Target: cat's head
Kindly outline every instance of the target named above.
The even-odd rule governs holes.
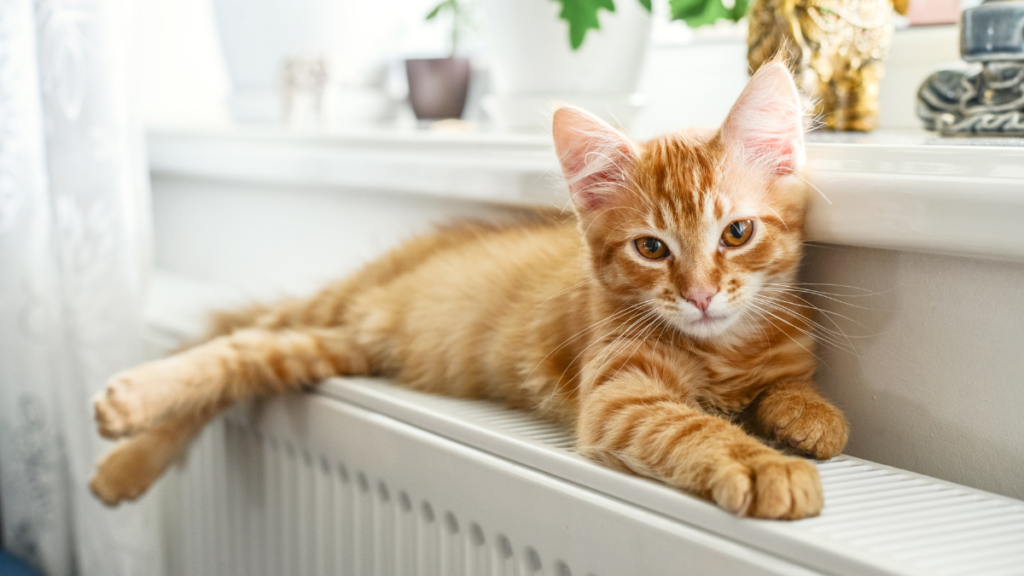
[[[799,95],[787,68],[778,62],[765,65],[755,74],[718,130],[688,130],[637,144],[592,115],[575,108],[560,108],[554,115],[554,143],[568,183],[595,275],[608,291],[651,312],[684,333],[703,339],[719,337],[756,324],[742,320],[768,316],[772,312],[771,295],[793,279],[801,255],[807,192],[799,171],[804,163],[803,110]]]

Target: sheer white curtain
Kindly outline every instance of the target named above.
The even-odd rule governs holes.
[[[156,498],[110,511],[88,493],[87,481],[97,457],[106,448],[93,429],[90,400],[111,374],[141,360],[141,306],[149,255],[148,196],[141,134],[131,120],[124,56],[125,0],[0,0],[0,511],[4,547],[53,575],[79,574],[91,576],[160,575],[164,569]]]

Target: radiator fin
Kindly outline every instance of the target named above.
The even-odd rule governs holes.
[[[471,518],[460,518],[450,510],[435,510],[431,502],[414,497],[413,487],[396,486],[318,454],[308,452],[230,419],[222,419],[209,426],[193,446],[184,475],[184,541],[187,574],[198,576],[273,576],[286,574],[300,576],[417,576],[542,575],[571,576],[572,571],[564,561],[555,558],[549,564],[534,547],[516,545],[503,533],[491,533]]]
[[[936,575],[975,574],[1024,574],[1024,504],[1012,500],[847,458],[841,457],[818,465],[827,496],[827,505],[820,517],[797,522],[798,527],[877,555],[884,555]]]

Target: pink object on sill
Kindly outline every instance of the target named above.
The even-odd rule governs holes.
[[[908,15],[911,26],[945,24],[957,23],[960,13],[960,0],[910,0]]]

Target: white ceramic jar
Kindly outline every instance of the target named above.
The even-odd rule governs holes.
[[[573,51],[569,42],[568,24],[558,16],[562,5],[554,0],[483,0],[491,57],[491,70],[494,93],[485,98],[483,106],[501,128],[515,130],[534,130],[545,126],[553,102],[558,101],[582,106],[615,123],[627,126],[642,104],[642,98],[636,91],[641,69],[649,47],[652,16],[635,0],[615,0],[615,12],[599,11],[600,30],[588,30],[581,48]]]

